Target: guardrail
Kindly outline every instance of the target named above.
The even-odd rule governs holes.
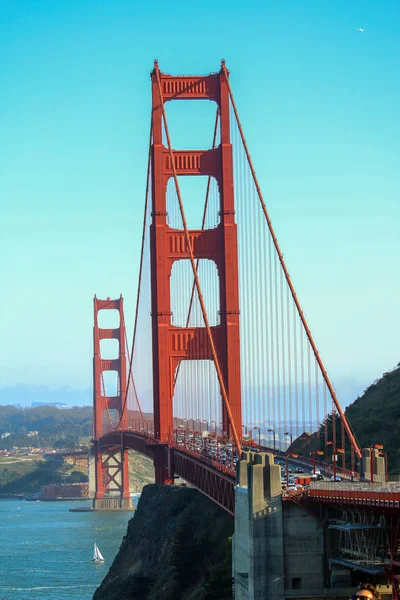
[[[319,483],[312,483],[307,493],[309,497],[319,502],[332,503],[349,504],[353,505],[386,508],[400,510],[400,484],[377,485],[366,482],[343,483],[333,482],[321,482]]]

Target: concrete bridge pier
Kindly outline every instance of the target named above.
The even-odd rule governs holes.
[[[360,476],[361,480],[366,480],[370,481],[373,477],[373,483],[382,484],[386,482],[386,472],[385,457],[381,455],[379,449],[371,448],[364,448],[362,451],[362,457],[360,463]],[[372,477],[371,476],[371,466],[372,468]]]
[[[107,458],[107,467],[104,474],[112,478],[114,491],[108,491],[104,490],[104,481],[99,492],[95,477],[100,475],[98,472],[96,476],[96,455],[94,447],[89,450],[88,461],[89,489],[89,494],[92,498],[92,508],[96,510],[132,510],[132,501],[130,495],[129,489],[128,454],[126,449],[111,453]],[[100,455],[97,460],[102,460]]]
[[[233,570],[235,586],[235,599],[240,600],[285,600],[282,501],[280,466],[274,464],[273,454],[245,452],[237,463],[237,485],[235,489],[235,532],[233,540]]]

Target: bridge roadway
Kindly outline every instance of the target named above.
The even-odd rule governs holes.
[[[236,484],[236,474],[235,470],[220,463],[183,447],[172,444],[159,444],[150,434],[125,430],[119,430],[110,432],[101,437],[99,441],[101,451],[113,448],[131,449],[153,458],[155,453],[161,448],[165,454],[166,466],[171,478],[176,475],[198,488],[201,492],[234,516],[234,488]]]
[[[369,482],[329,482],[325,481],[321,482],[312,483],[307,493],[308,497],[319,503],[328,504],[339,504],[343,506],[373,507],[384,509],[393,509],[400,512],[400,484],[396,483],[380,484],[372,484]]]
[[[227,444],[219,443],[217,452],[208,449],[208,453],[204,450],[214,438],[204,438],[197,436],[192,432],[185,441],[176,436],[172,436],[174,440],[171,444],[159,444],[151,432],[136,431],[131,427],[124,430],[114,430],[107,433],[100,438],[99,442],[101,451],[113,448],[131,449],[153,458],[160,447],[165,454],[165,466],[172,480],[175,475],[196,487],[204,494],[232,515],[234,514],[234,488],[236,484],[236,472],[235,463],[237,459],[231,446],[226,450]],[[317,484],[312,484],[310,489],[299,490],[291,489],[284,491],[284,500],[290,500],[296,498],[297,502],[307,497],[313,498],[316,502],[331,503],[339,502],[342,496],[354,499],[353,504],[357,502],[357,498],[363,499],[368,496],[368,490],[364,490],[360,496],[347,494],[347,492],[357,490],[357,484],[322,481]],[[304,476],[311,473],[312,468],[309,459],[301,458],[288,460],[289,467],[294,471],[300,464],[304,469]],[[275,457],[275,462],[286,463],[287,452],[280,452]],[[324,475],[329,476],[331,471],[329,466],[322,463],[318,465]],[[350,477],[349,472],[341,471],[341,477]],[[273,453],[273,449],[262,449]],[[199,447],[201,438],[203,446]]]

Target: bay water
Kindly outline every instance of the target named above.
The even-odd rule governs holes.
[[[69,508],[89,507],[90,503],[86,501],[35,502],[20,500],[0,500],[0,600],[91,600],[95,590],[101,583],[119,549],[123,537],[126,533],[128,522],[133,515],[132,511],[113,511],[69,512]],[[94,542],[96,542],[105,560],[102,564],[91,563]],[[135,497],[134,504],[139,500]]]

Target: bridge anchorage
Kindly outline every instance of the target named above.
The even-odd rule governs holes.
[[[129,506],[128,448],[153,458],[156,483],[169,484],[182,477],[235,517],[235,583],[243,598],[284,598],[287,591],[304,587],[305,572],[285,564],[285,537],[290,540],[289,517],[299,523],[305,514],[321,523],[306,522],[319,540],[315,547],[325,549],[321,531],[326,506],[345,502],[350,488],[360,478],[377,486],[385,482],[385,463],[378,448],[361,450],[341,407],[306,320],[272,226],[249,153],[224,62],[219,72],[203,76],[176,76],[162,73],[156,61],[151,76],[152,106],[140,268],[131,352],[127,343],[122,299],[94,300],[94,406],[93,453],[96,469],[95,507],[125,508]],[[180,100],[184,115],[187,100],[216,105],[209,149],[175,149],[168,124],[169,106]],[[309,490],[282,489],[291,476],[281,481],[281,466],[317,472],[330,480],[313,483]],[[257,536],[260,554],[268,555],[272,573],[282,572],[278,585],[266,580],[250,549]],[[98,312],[111,309],[119,311],[119,326],[113,329],[98,327]],[[111,360],[102,357],[100,345],[105,338],[118,340],[118,356]],[[328,567],[315,578],[313,591],[328,586],[325,573],[338,567],[333,555]],[[108,396],[104,376],[110,369],[118,372],[118,390]],[[393,549],[398,544],[397,516],[390,516],[387,536]],[[192,206],[203,181],[202,213],[196,221]],[[397,568],[394,557],[385,572],[396,587]],[[276,539],[281,557],[274,560],[269,539]],[[353,535],[358,540],[373,540],[374,533]],[[300,529],[295,541],[304,552]],[[341,541],[353,539],[351,535],[342,534]],[[379,502],[370,506],[377,511]],[[260,530],[270,533],[259,537]]]

